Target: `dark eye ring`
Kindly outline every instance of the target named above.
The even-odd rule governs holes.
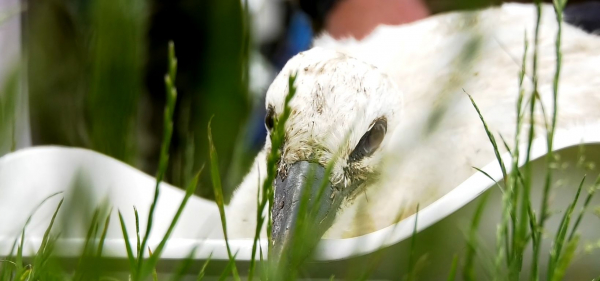
[[[274,119],[275,116],[273,108],[270,105],[267,109],[267,112],[265,118],[265,125],[267,129],[267,130],[271,131],[273,129],[275,120]]]
[[[377,149],[381,144],[385,136],[387,129],[387,122],[385,118],[381,118],[376,120],[371,129],[364,134],[359,141],[353,152],[349,155],[349,161],[352,162],[358,161],[365,157],[372,155]]]

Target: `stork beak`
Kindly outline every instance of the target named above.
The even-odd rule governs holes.
[[[294,259],[305,259],[310,253],[325,232],[332,224],[343,197],[338,193],[336,197],[335,191],[325,174],[325,169],[322,165],[305,161],[301,161],[291,165],[287,171],[287,176],[278,175],[275,181],[275,188],[274,205],[272,211],[273,224],[272,233],[272,249],[270,255],[280,262],[285,259],[292,261],[289,253],[294,253]]]

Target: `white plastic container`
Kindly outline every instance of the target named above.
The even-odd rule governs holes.
[[[36,147],[18,151],[0,158],[0,256],[6,256],[23,227],[27,218],[40,202],[50,195],[60,191],[65,192],[46,201],[34,215],[26,231],[25,256],[35,253],[60,199],[66,198],[54,229],[62,231],[56,254],[65,258],[76,258],[79,254],[93,209],[107,199],[114,208],[103,253],[108,257],[126,262],[126,252],[117,214],[118,209],[124,215],[131,241],[135,241],[135,221],[132,207],[136,206],[140,215],[140,226],[143,231],[154,191],[155,179],[125,164],[104,155],[85,149],[59,147]],[[355,238],[322,240],[303,274],[312,277],[329,278],[332,274],[341,277],[360,272],[371,264],[377,264],[371,278],[397,279],[406,274],[412,234],[417,219],[414,253],[420,267],[420,280],[435,280],[447,277],[455,253],[463,257],[466,250],[466,239],[474,211],[483,193],[490,192],[478,233],[480,241],[477,264],[493,264],[495,255],[496,231],[501,209],[501,193],[491,180],[482,174],[474,172],[472,176],[443,197],[414,215],[396,224],[372,233]],[[227,253],[223,239],[205,237],[221,237],[221,226],[215,202],[193,196],[189,201],[162,255],[165,266],[158,269],[168,271],[171,266],[184,259],[197,246],[194,258],[200,263],[212,253],[211,267],[207,273],[219,274],[226,264]],[[555,149],[561,157],[562,166],[556,171],[554,178],[562,181],[562,187],[553,190],[551,210],[560,213],[551,217],[547,225],[547,234],[541,254],[541,272],[545,272],[549,248],[562,213],[570,203],[583,176],[587,172],[586,191],[598,174],[597,168],[588,172],[576,165],[582,146],[587,161],[600,163],[600,132],[577,130],[556,132]],[[600,275],[600,251],[584,252],[585,245],[600,240],[600,219],[590,213],[600,202],[597,196],[590,205],[590,210],[580,225],[581,241],[571,268],[567,273],[566,280],[589,280]],[[149,246],[154,248],[168,227],[184,195],[184,191],[162,183]],[[535,179],[532,196],[534,204],[539,204],[544,175],[545,141],[539,140],[534,143],[532,154]],[[252,239],[230,239],[231,251],[236,252],[241,270],[247,268],[251,255]],[[497,180],[501,181],[501,173],[495,160],[483,169]],[[530,261],[526,256],[524,263],[525,273]],[[261,241],[266,256],[266,241]],[[76,192],[78,200],[70,200]],[[539,206],[535,205],[534,210],[539,213]],[[580,201],[586,196],[584,192]]]

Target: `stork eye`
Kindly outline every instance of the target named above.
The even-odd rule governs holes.
[[[273,129],[274,125],[274,111],[272,107],[270,105],[267,110],[267,113],[265,117],[265,124],[266,128],[270,131]]]
[[[379,147],[383,140],[387,130],[387,121],[384,119],[378,119],[373,125],[370,130],[365,133],[359,141],[356,147],[349,157],[350,162],[358,161],[365,157],[372,155],[377,148]]]

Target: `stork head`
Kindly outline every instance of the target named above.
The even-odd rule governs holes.
[[[277,119],[284,110],[285,98],[289,91],[288,80],[290,75],[297,74],[295,82],[296,94],[290,102],[291,115],[285,124],[284,142],[280,148],[281,158],[275,183],[275,199],[272,208],[273,225],[272,242],[275,256],[279,256],[295,243],[310,248],[308,241],[293,242],[294,233],[301,227],[317,241],[331,225],[340,207],[350,202],[359,190],[366,189],[376,180],[387,148],[391,147],[390,140],[399,121],[402,107],[402,96],[391,80],[381,71],[373,66],[338,52],[319,48],[314,48],[296,56],[290,60],[269,88],[266,98],[267,113],[265,123],[270,132]],[[308,199],[306,206],[301,206],[303,196]],[[270,137],[267,137],[267,149],[271,146]],[[311,212],[312,216],[303,216],[303,212]]]

